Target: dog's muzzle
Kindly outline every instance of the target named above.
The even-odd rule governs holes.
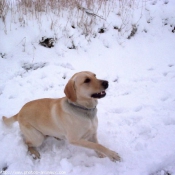
[[[106,96],[105,88],[106,89],[107,89],[109,85],[108,82],[108,81],[101,80],[101,84],[104,89],[104,90],[98,93],[95,93],[91,95],[91,97],[96,98],[102,98]]]

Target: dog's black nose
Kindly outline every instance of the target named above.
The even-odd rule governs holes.
[[[108,81],[102,81],[102,85],[106,90],[108,87]]]

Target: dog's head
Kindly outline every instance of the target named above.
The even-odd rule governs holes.
[[[72,77],[68,82],[66,86],[64,91],[68,99],[72,101],[72,102],[81,101],[95,100],[98,99],[105,97],[106,93],[105,91],[108,87],[108,81],[97,79],[95,74],[91,72],[85,71],[77,73],[74,75]]]

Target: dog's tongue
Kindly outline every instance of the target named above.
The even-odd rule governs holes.
[[[101,95],[105,94],[105,91],[103,91],[100,93]]]

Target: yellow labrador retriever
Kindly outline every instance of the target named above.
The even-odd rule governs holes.
[[[45,136],[52,136],[61,139],[67,139],[71,144],[80,146],[95,150],[99,157],[103,157],[107,156],[113,161],[119,161],[120,159],[119,155],[115,152],[105,147],[98,143],[97,136],[97,130],[98,120],[96,115],[97,111],[97,100],[105,96],[106,95],[105,91],[108,87],[108,81],[102,80],[97,79],[95,74],[91,72],[85,71],[74,74],[68,82],[64,91],[67,96],[62,98],[56,99],[50,99],[48,98],[35,100],[27,103],[23,106],[19,113],[15,115],[10,118],[3,117],[3,120],[6,125],[11,125],[13,122],[18,121],[21,130],[24,137],[25,142],[28,146],[30,153],[35,155],[36,158],[40,158],[40,154],[38,152],[35,148],[40,146],[43,142]]]

